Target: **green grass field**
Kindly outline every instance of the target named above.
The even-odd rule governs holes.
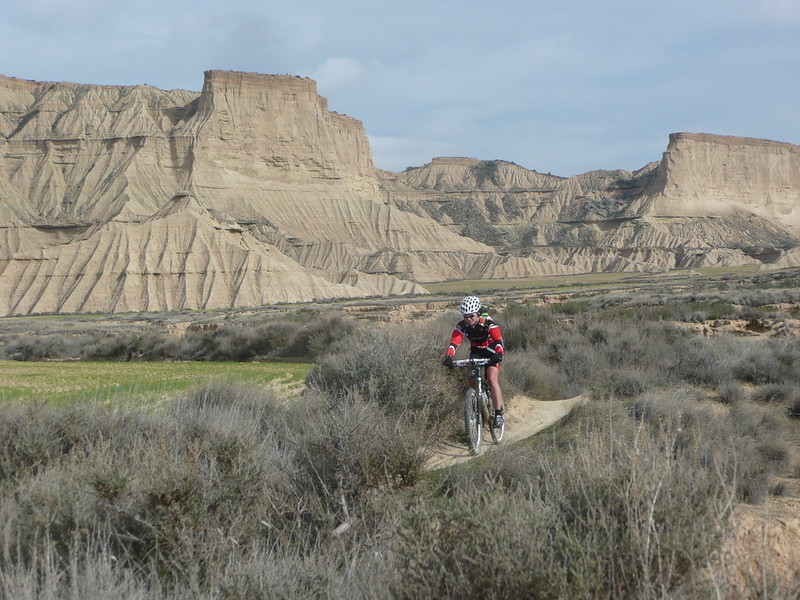
[[[299,363],[199,362],[32,362],[0,361],[0,402],[45,400],[58,404],[67,404],[77,401],[88,401],[106,402],[128,400],[146,404],[167,399],[192,386],[214,379],[227,379],[256,386],[277,386],[291,393],[299,391],[312,365]]]

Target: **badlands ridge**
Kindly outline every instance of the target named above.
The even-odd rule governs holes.
[[[394,174],[374,168],[366,133],[359,120],[330,111],[312,79],[208,70],[201,93],[140,86],[103,86],[29,81],[0,76],[0,315],[224,308],[341,297],[425,293],[424,283],[453,279],[508,278],[597,271],[661,271],[677,268],[754,264],[778,267],[800,264],[800,147],[780,142],[692,133],[672,133],[662,159],[637,171],[595,171],[568,178],[539,173],[505,161],[439,157],[421,167]]]

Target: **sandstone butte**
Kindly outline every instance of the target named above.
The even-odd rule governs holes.
[[[424,283],[454,279],[506,278],[598,271],[661,271],[677,268],[748,264],[776,267],[800,264],[800,147],[780,142],[693,133],[673,133],[662,159],[635,171],[595,171],[568,178],[539,173],[505,161],[435,157],[429,164],[394,174],[375,168],[362,122],[329,110],[313,80],[299,77],[207,70],[202,91],[162,90],[149,86],[104,86],[30,81],[0,76],[0,316],[46,313],[117,312],[242,307],[320,299],[425,293]]]

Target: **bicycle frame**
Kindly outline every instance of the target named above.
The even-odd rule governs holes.
[[[482,427],[485,422],[488,426],[494,443],[499,443],[502,439],[505,427],[495,430],[494,425],[494,419],[495,413],[491,399],[490,386],[486,384],[485,369],[490,362],[489,358],[470,358],[453,361],[453,367],[470,367],[470,380],[474,382],[474,388],[470,387],[465,396],[465,430],[469,443],[470,451],[474,454],[479,454],[482,437]]]
[[[488,384],[488,380],[485,375],[485,368],[491,359],[483,358],[467,358],[469,359],[453,360],[453,367],[471,367],[469,376],[470,380],[475,382],[475,388],[478,395],[481,396],[485,393],[488,399],[491,395],[490,387]],[[487,418],[487,411],[488,407],[481,407],[484,414],[484,418]]]

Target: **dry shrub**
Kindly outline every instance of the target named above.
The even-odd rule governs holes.
[[[680,381],[699,384],[717,383],[728,379],[729,370],[714,341],[698,338],[667,323],[647,320],[647,316],[634,312],[604,311],[581,304],[581,310],[571,311],[570,318],[557,318],[552,310],[534,307],[514,307],[499,318],[512,322],[512,326],[504,329],[504,335],[508,340],[509,358],[522,349],[526,350],[525,358],[531,369],[544,373],[550,382],[566,382],[566,385],[549,385],[544,387],[567,389],[568,395],[591,389],[600,396],[634,397],[649,389],[666,387]],[[513,363],[516,372],[508,377],[513,386],[537,384],[536,376],[524,374],[527,369],[519,369],[521,358]]]
[[[783,472],[791,467],[790,432],[781,407],[765,407],[746,402],[733,403],[724,413],[708,403],[700,403],[698,394],[690,390],[673,390],[669,392],[655,392],[644,394],[631,404],[631,414],[653,428],[673,427],[676,432],[674,451],[682,459],[687,452],[690,457],[701,457],[705,464],[724,474],[733,487],[739,500],[754,503],[762,501],[768,493],[770,483],[776,474]]]
[[[4,339],[2,351],[0,358],[21,361],[51,359],[74,358],[78,356],[80,351],[80,341],[61,335],[55,334],[38,336],[22,335],[14,335]]]
[[[15,480],[27,477],[34,476],[54,463],[58,463],[61,458],[92,443],[102,426],[98,421],[103,419],[93,407],[75,407],[59,411],[44,403],[34,403],[26,406],[3,406],[0,418],[0,484],[11,483]]]
[[[28,563],[51,547],[63,566],[68,563],[71,546],[88,547],[98,539],[106,539],[122,565],[186,573],[198,568],[214,569],[227,559],[220,548],[259,537],[261,532],[253,526],[255,514],[262,519],[275,510],[268,500],[287,484],[280,465],[280,452],[263,441],[269,433],[263,426],[271,421],[255,408],[271,403],[262,396],[258,405],[246,397],[223,408],[205,400],[179,403],[179,412],[152,416],[145,413],[112,414],[99,412],[83,431],[83,443],[64,451],[30,476],[14,480],[15,500],[4,502],[3,550],[7,561]],[[207,545],[209,551],[197,554],[196,549]]]
[[[84,338],[80,346],[79,359],[84,360],[110,360],[119,361],[142,360],[152,353],[152,348],[162,346],[168,338],[164,333],[146,333],[135,331],[126,331],[122,331]]]
[[[350,396],[330,403],[324,398],[313,398],[313,392],[307,396],[305,406],[296,412],[297,422],[295,428],[298,441],[295,453],[295,475],[309,487],[341,521],[347,521],[364,494],[384,491],[415,484],[419,480],[427,455],[425,448],[430,441],[431,433],[424,427],[424,419],[418,419],[410,412],[383,411],[380,405],[361,397],[355,390]]]
[[[415,325],[384,326],[379,328],[367,327],[358,330],[345,340],[336,344],[317,364],[307,376],[307,384],[333,399],[356,395],[379,406],[383,412],[398,414],[411,413],[423,425],[427,420],[431,425],[448,416],[459,393],[451,373],[440,364],[448,338],[438,347],[431,345],[430,337],[421,334]]]
[[[563,372],[554,365],[541,359],[535,352],[528,350],[509,351],[502,364],[501,375],[501,383],[507,396],[516,393],[522,393],[541,399],[560,399],[572,396],[580,391],[570,384]]]
[[[795,400],[797,343],[786,340],[701,339],[628,310],[609,315],[594,301],[557,311],[520,306],[499,317],[509,352],[503,367],[504,386],[546,398],[592,388],[598,399],[533,441],[500,447],[486,457],[436,475],[422,475],[426,443],[458,416],[464,373],[449,372],[438,364],[454,321],[451,315],[419,325],[349,328],[313,314],[306,325],[289,321],[280,337],[300,335],[311,353],[323,352],[308,380],[310,390],[296,403],[287,405],[260,390],[218,381],[188,392],[175,402],[150,411],[100,407],[55,411],[45,405],[0,411],[0,595],[7,597],[304,597],[623,598],[706,597],[714,591],[696,577],[716,551],[729,513],[737,501],[758,502],[770,492],[772,474],[793,469],[784,405]],[[270,341],[277,329],[225,327],[210,344],[221,357],[245,347],[248,353],[279,353],[285,348]],[[769,387],[771,402],[743,402],[739,380],[756,380]],[[706,402],[702,387],[711,384],[728,405]],[[182,351],[207,352],[197,338]]]
[[[206,590],[211,595],[229,580],[226,575],[256,555],[268,552],[290,564],[305,557],[342,579],[322,549],[336,542],[335,528],[345,523],[356,532],[383,523],[391,492],[416,484],[426,457],[423,444],[429,440],[425,414],[392,410],[354,394],[331,397],[310,391],[301,401],[287,407],[265,392],[219,380],[190,391],[156,412],[95,409],[94,414],[79,418],[70,411],[55,411],[42,406],[37,413],[3,414],[2,428],[18,442],[4,447],[0,543],[0,567],[28,573],[28,585],[42,585],[41,561],[47,559],[53,573],[81,572],[104,552],[115,556],[119,577],[141,579],[142,574],[158,573],[159,585],[174,590]],[[61,584],[53,577],[46,592],[51,594]],[[313,576],[304,585],[320,584]],[[84,556],[78,565],[73,557]]]
[[[514,351],[527,348],[536,349],[545,343],[559,327],[556,316],[548,309],[529,304],[512,305],[501,314],[496,316],[500,324],[506,348],[510,351]]]
[[[734,381],[724,381],[717,386],[717,390],[718,400],[724,404],[734,404],[745,401],[748,397],[748,395],[740,384]]]
[[[76,546],[70,551],[67,565],[63,565],[59,559],[49,552],[37,556],[30,568],[21,563],[5,564],[0,579],[0,597],[18,600],[40,600],[44,598],[54,598],[76,600],[91,598],[155,599],[168,597],[168,592],[160,583],[157,577],[148,577],[120,565],[108,542],[98,542],[86,550]],[[192,595],[187,588],[186,596]]]
[[[730,357],[731,369],[734,377],[738,380],[755,384],[778,383],[797,380],[800,363],[800,347],[796,341],[792,341],[772,338],[752,340],[738,345],[738,353]]]
[[[615,403],[584,409],[582,416],[576,416],[554,442],[514,447],[492,454],[493,460],[449,471],[440,484],[441,501],[416,504],[408,515],[394,542],[399,572],[392,589],[396,597],[522,598],[593,597],[604,598],[657,598],[681,583],[694,566],[716,548],[729,494],[729,483],[721,481],[712,467],[703,463],[702,454],[677,460],[673,449],[677,433],[675,427],[650,428],[630,420]]]
[[[191,391],[159,411],[40,412],[2,416],[40,441],[8,453],[7,464],[21,465],[2,484],[0,555],[5,595],[65,597],[80,588],[87,597],[146,594],[150,597],[374,597],[376,589],[394,597],[663,598],[684,589],[717,548],[725,520],[738,498],[756,500],[767,491],[767,474],[785,469],[789,462],[779,406],[737,402],[727,414],[687,388],[648,392],[631,402],[603,400],[581,408],[549,433],[528,443],[501,447],[484,459],[420,480],[426,430],[408,411],[362,395],[354,385],[348,393],[328,394],[318,387],[296,404],[285,405],[260,391],[219,381]]]
[[[331,344],[349,335],[356,328],[353,322],[336,314],[310,314],[300,312],[279,317],[273,316],[258,322],[231,321],[218,324],[213,322],[198,330],[190,329],[180,336],[166,335],[155,317],[149,326],[118,323],[113,329],[84,327],[78,331],[67,329],[62,333],[53,334],[40,331],[0,335],[0,358],[24,361],[48,359],[112,360],[117,361],[144,360],[212,360],[239,361],[269,358],[312,360],[326,351]]]
[[[313,360],[324,354],[334,344],[341,344],[356,328],[353,322],[338,315],[324,315],[306,324],[290,338],[286,339],[283,345],[272,352],[277,357]]]
[[[799,392],[797,383],[769,383],[759,387],[752,392],[751,397],[753,401],[764,403],[780,403],[788,406],[798,396]]]

